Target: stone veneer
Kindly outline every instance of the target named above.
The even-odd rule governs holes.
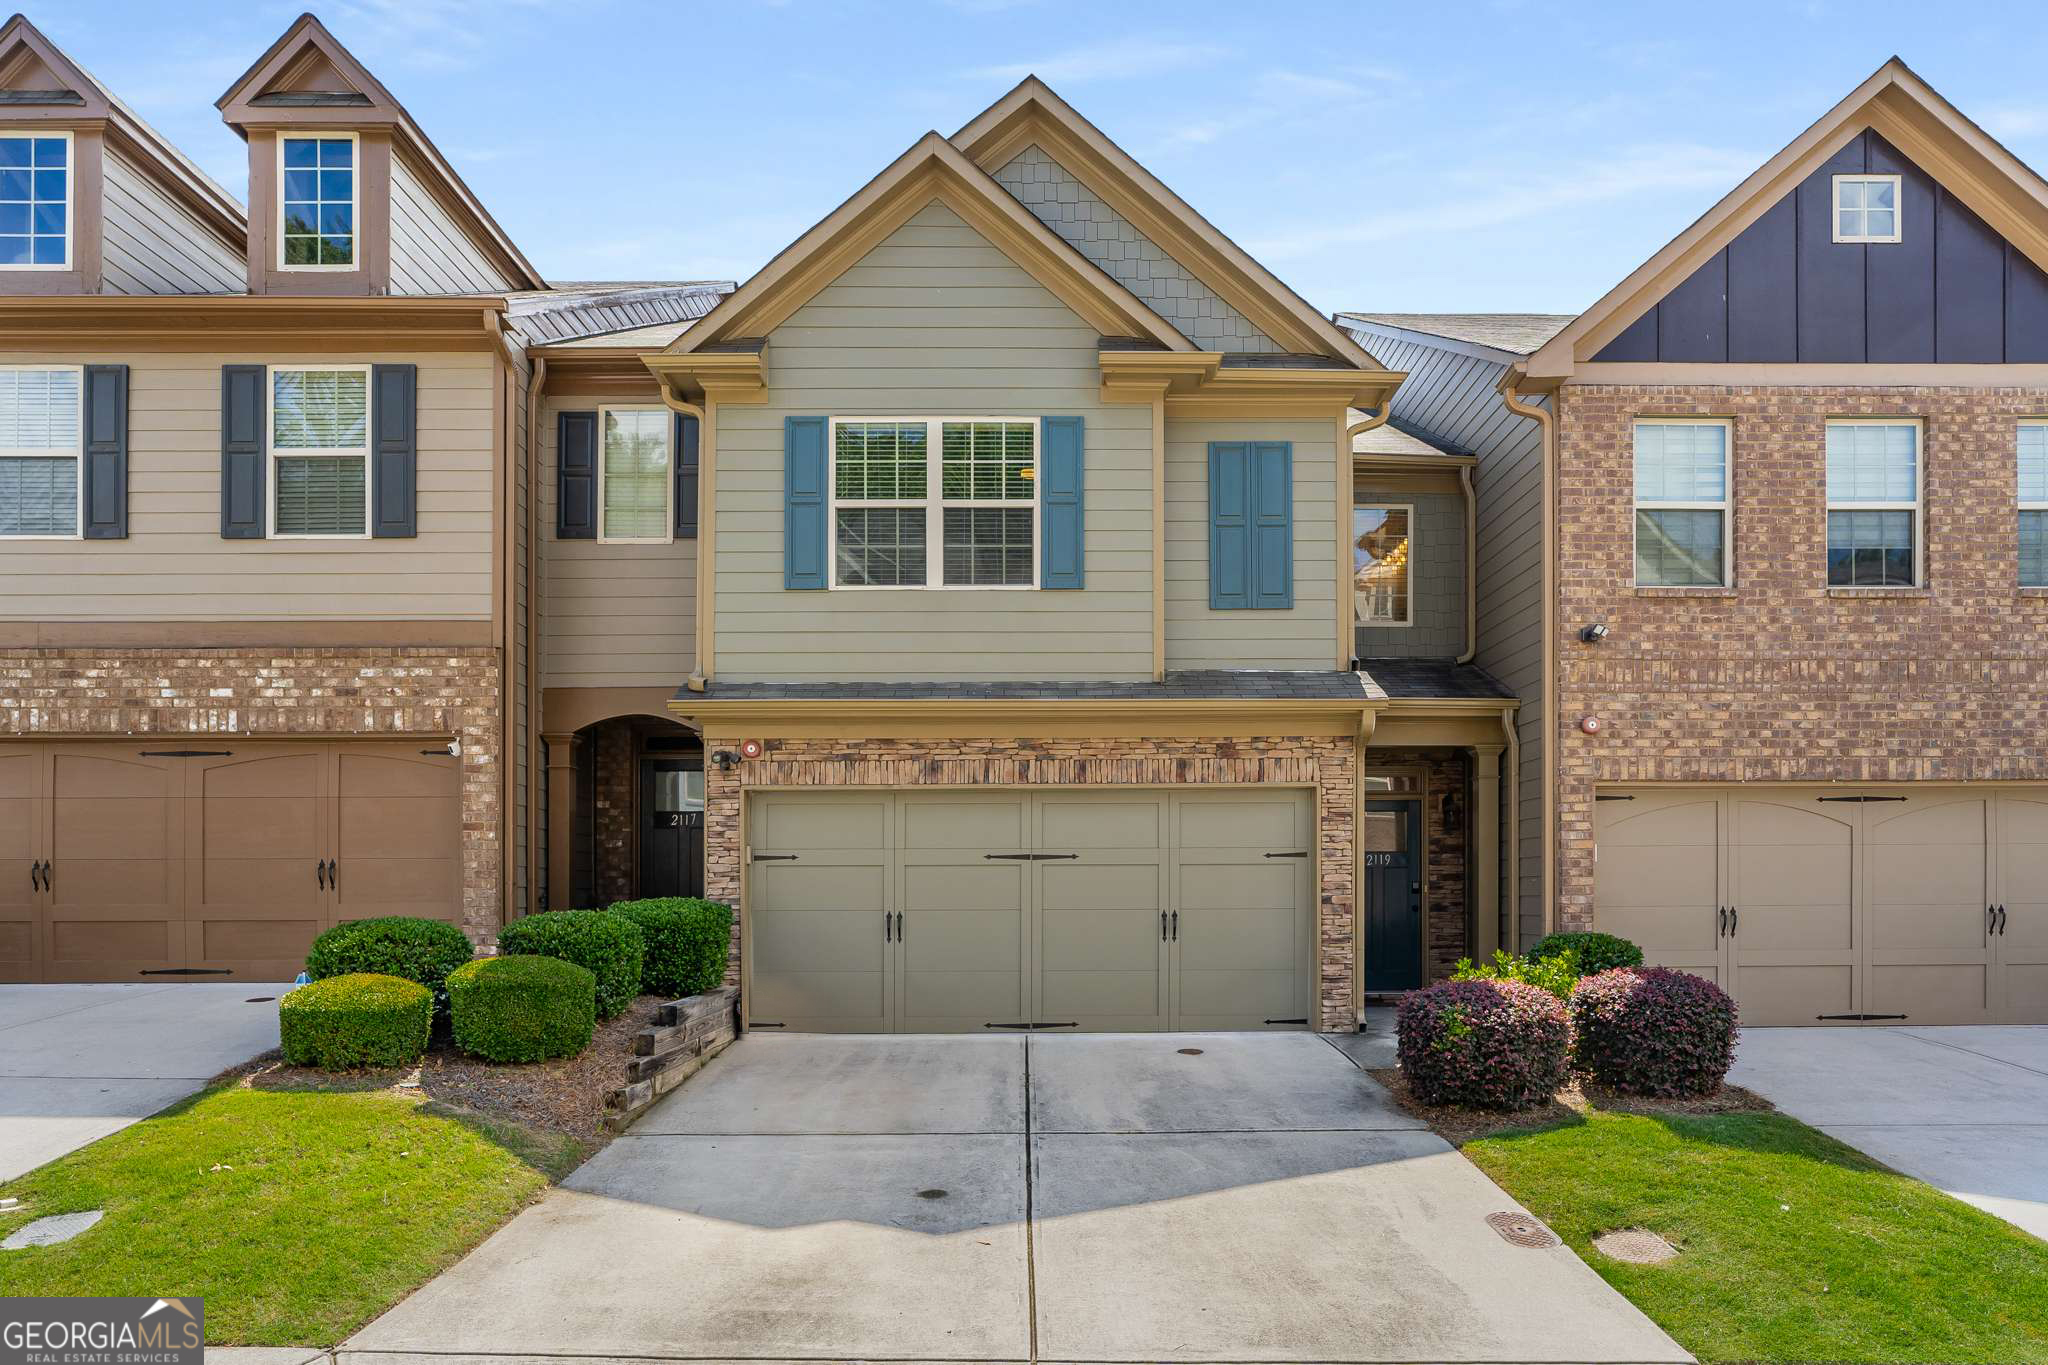
[[[1569,386],[1562,390],[1559,411],[1558,824],[1558,925],[1569,929],[1593,926],[1595,785],[1628,782],[1814,782],[2048,780],[2048,592],[2017,586],[2016,422],[2048,412],[2048,388]],[[1694,415],[1732,420],[1733,590],[1633,588],[1632,424],[1635,417]],[[1912,417],[1924,421],[1924,586],[1916,589],[1830,590],[1825,581],[1825,425],[1828,417]],[[1578,643],[1580,625],[1605,621],[1611,634],[1596,647]],[[1604,722],[1597,737],[1578,729],[1587,714]]]
[[[454,734],[462,746],[463,929],[479,945],[490,942],[501,921],[499,664],[494,648],[391,647],[363,649],[339,648],[56,648],[0,650],[0,736],[55,739],[187,735],[338,738]]]
[[[762,757],[741,762],[729,772],[707,765],[706,896],[738,905],[740,876],[739,812],[749,787],[1084,786],[1204,786],[1265,783],[1316,786],[1320,834],[1317,980],[1319,1024],[1324,1031],[1352,1031],[1357,1021],[1354,999],[1354,752],[1351,739],[1338,737],[1167,739],[768,740]],[[740,946],[737,924],[726,979],[737,982]]]

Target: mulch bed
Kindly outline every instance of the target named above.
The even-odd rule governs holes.
[[[1596,1111],[1661,1116],[1693,1116],[1774,1111],[1774,1106],[1751,1090],[1725,1084],[1711,1095],[1672,1099],[1655,1098],[1623,1093],[1572,1079],[1544,1104],[1530,1109],[1510,1112],[1458,1106],[1433,1106],[1417,1101],[1399,1068],[1369,1069],[1370,1077],[1386,1087],[1403,1110],[1420,1119],[1454,1146],[1494,1133],[1556,1126],[1580,1121],[1585,1114]]]

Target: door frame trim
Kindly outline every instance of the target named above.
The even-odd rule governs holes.
[[[1420,831],[1419,838],[1422,931],[1419,936],[1418,989],[1429,985],[1429,925],[1430,915],[1429,832],[1429,801],[1432,795],[1427,767],[1415,766],[1375,771],[1414,773],[1420,778],[1421,791],[1409,793],[1369,793],[1362,799],[1354,816],[1354,839],[1358,864],[1363,872],[1362,833],[1365,813],[1369,804],[1378,801],[1400,801],[1417,803],[1416,817]],[[1364,882],[1362,876],[1356,889],[1353,997],[1362,1020],[1366,996],[1366,953],[1368,948],[1367,931],[1370,915],[1366,902]]]

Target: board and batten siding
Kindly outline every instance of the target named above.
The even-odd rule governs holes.
[[[125,364],[130,368],[129,534],[125,540],[0,540],[0,621],[158,621],[489,620],[493,602],[494,366],[490,354],[373,353],[347,357],[267,353],[35,352],[0,352],[0,365]],[[221,534],[221,366],[252,363],[322,367],[342,363],[409,363],[418,366],[418,535],[408,539],[222,539]]]
[[[1167,669],[1329,670],[1343,665],[1336,657],[1336,502],[1339,492],[1334,418],[1190,419],[1168,416],[1166,432],[1165,648]],[[1292,446],[1294,604],[1291,608],[1215,610],[1210,605],[1208,447],[1217,441],[1285,441]]]
[[[1543,934],[1543,765],[1547,760],[1543,683],[1544,657],[1542,583],[1542,438],[1536,422],[1509,413],[1495,388],[1508,365],[1498,352],[1453,342],[1434,344],[1415,333],[1363,325],[1351,330],[1384,365],[1409,374],[1394,396],[1391,413],[1409,430],[1448,448],[1474,452],[1480,460],[1474,473],[1477,527],[1477,663],[1514,691],[1521,701],[1517,717],[1520,757],[1519,826],[1521,846],[1514,859],[1519,943],[1527,945]]]
[[[400,156],[391,159],[390,188],[390,292],[401,295],[492,294],[514,287],[473,243]]]
[[[106,293],[126,295],[240,294],[246,290],[245,250],[225,243],[121,154],[108,149],[103,155],[102,230],[103,285]]]
[[[1151,408],[1100,401],[1097,332],[948,208],[935,200],[789,317],[768,339],[766,405],[720,405],[716,422],[716,676],[733,681],[1144,680],[1152,676],[1151,513]],[[1079,415],[1085,419],[1085,588],[1077,590],[784,590],[783,445],[786,416],[902,417]]]
[[[1406,506],[1412,508],[1409,571],[1411,625],[1354,627],[1358,658],[1456,658],[1466,645],[1465,552],[1466,520],[1463,494],[1376,485],[1362,475],[1354,486],[1354,506]]]
[[[667,544],[610,544],[594,539],[556,539],[557,414],[564,411],[594,411],[604,406],[663,408],[656,398],[642,403],[588,396],[550,395],[540,409],[538,492],[540,497],[543,687],[679,686],[695,670],[696,539],[679,539]]]

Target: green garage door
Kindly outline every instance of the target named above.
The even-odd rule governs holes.
[[[1000,1029],[1119,1031],[1304,1027],[1312,995],[1315,845],[1308,793],[1248,790],[1189,793],[1107,789],[1061,792],[778,793],[755,796],[748,810],[747,1006],[753,1026],[836,1032],[929,1032]]]

